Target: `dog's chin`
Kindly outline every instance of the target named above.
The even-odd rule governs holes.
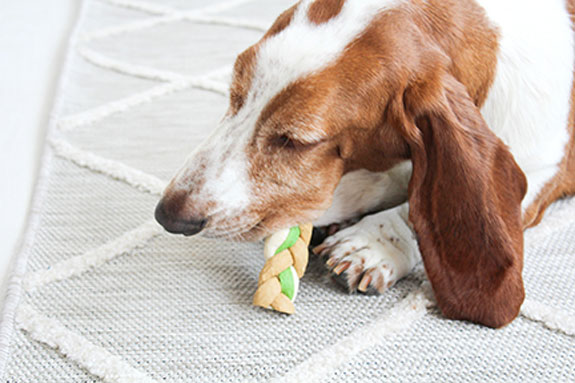
[[[207,227],[199,234],[203,237],[213,239],[221,239],[234,242],[256,242],[262,240],[276,232],[282,229],[296,225],[294,222],[313,222],[317,215],[318,210],[311,210],[297,219],[282,217],[281,221],[272,216],[265,216],[243,227],[224,228],[216,224]]]
[[[215,229],[209,229],[204,232],[200,233],[199,235],[205,238],[212,239],[222,239],[227,241],[236,242],[255,242],[259,241],[263,239],[272,233],[267,231],[260,227],[256,226],[239,233],[233,232],[222,231]]]

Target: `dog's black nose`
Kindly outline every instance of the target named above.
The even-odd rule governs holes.
[[[165,229],[167,231],[174,234],[182,234],[186,236],[190,236],[201,232],[206,225],[208,219],[192,217],[184,219],[177,214],[174,214],[162,199],[155,208],[155,218]]]

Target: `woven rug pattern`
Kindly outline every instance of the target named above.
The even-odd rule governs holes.
[[[312,259],[298,296],[295,315],[287,316],[252,307],[251,301],[263,263],[262,244],[243,244],[167,235],[153,220],[153,209],[165,185],[187,154],[209,134],[226,110],[228,85],[235,56],[259,39],[280,12],[291,5],[292,0],[86,0],[72,40],[53,117],[30,227],[12,280],[0,331],[0,378],[9,383],[48,382],[367,382],[371,381],[420,382],[526,381],[556,382],[575,381],[575,198],[555,202],[540,225],[526,232],[525,279],[527,298],[519,318],[504,329],[496,330],[443,318],[435,307],[421,267],[383,296],[347,295],[329,280],[320,261]]]

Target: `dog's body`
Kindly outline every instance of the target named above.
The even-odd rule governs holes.
[[[528,191],[522,202],[524,227],[538,223],[546,207],[557,197],[575,192],[575,162],[573,148],[573,121],[568,122],[568,116],[573,117],[572,105],[568,102],[573,91],[573,42],[570,21],[564,3],[497,1],[477,0],[478,4],[484,7],[488,19],[498,32],[497,72],[487,94],[485,102],[480,105],[482,115],[488,126],[508,147],[528,180]],[[381,207],[394,206],[407,199],[407,189],[411,174],[410,162],[406,162],[384,173],[376,173],[359,170],[344,175],[336,190],[333,205],[315,223],[320,226],[343,222],[379,210],[385,210],[381,213],[370,215],[355,225],[330,237],[318,251],[331,257],[329,261],[340,274],[344,270],[348,289],[365,291],[370,286],[382,292],[408,273],[420,260],[417,241],[408,228],[408,204],[389,210]],[[572,149],[570,158],[566,156],[568,143]],[[521,8],[520,16],[514,11],[515,7]],[[559,63],[565,63],[561,71]]]
[[[320,226],[373,214],[328,238],[317,251],[329,257],[328,264],[336,274],[344,273],[350,290],[367,290],[370,286],[382,292],[411,270],[422,256],[440,307],[448,317],[466,319],[496,327],[506,324],[516,316],[524,296],[521,278],[522,260],[522,229],[538,222],[548,204],[561,196],[575,193],[575,137],[574,34],[575,0],[531,1],[463,0],[304,0],[282,14],[260,42],[240,55],[236,64],[229,111],[215,135],[191,157],[171,183],[157,209],[158,220],[170,231],[191,235],[203,229],[206,235],[255,239],[283,227],[312,219]]]

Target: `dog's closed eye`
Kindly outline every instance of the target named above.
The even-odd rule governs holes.
[[[295,139],[286,134],[275,135],[271,140],[271,144],[275,147],[288,150],[299,150],[308,149],[318,144],[320,142],[314,142],[310,143]]]

